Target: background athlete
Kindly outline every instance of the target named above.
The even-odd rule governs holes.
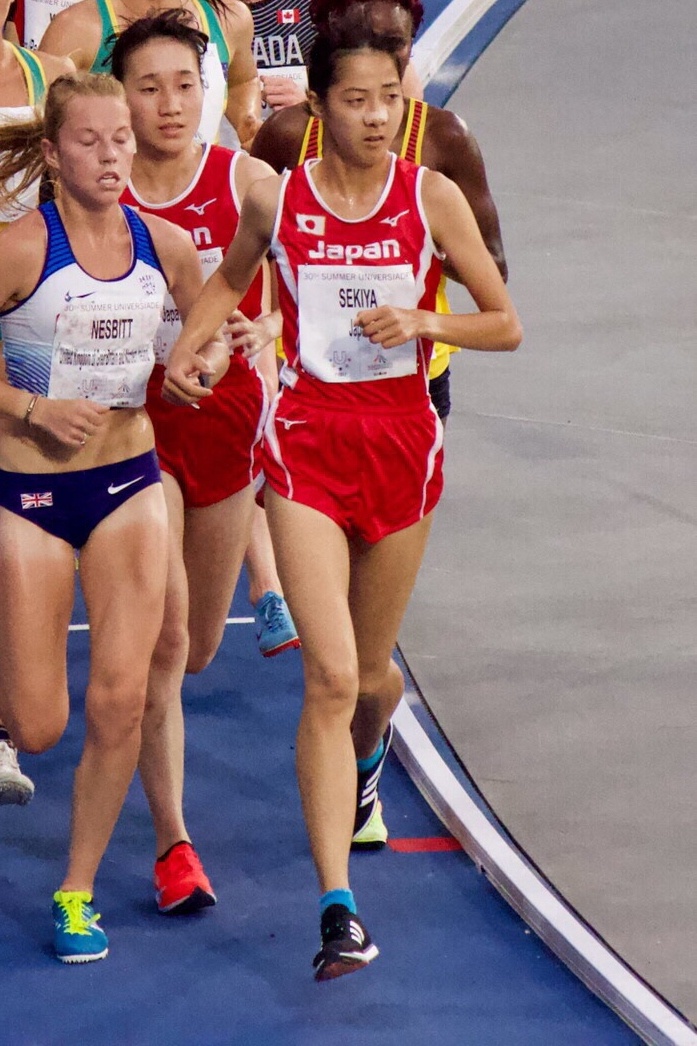
[[[6,39],[5,34],[11,0],[0,0],[0,23],[3,31],[0,35],[0,124],[23,121],[33,116],[33,107],[42,101],[48,84],[58,76],[75,69],[70,59],[58,58],[40,53],[31,53]],[[0,721],[0,804],[26,804],[34,795],[34,787],[30,778],[20,770],[16,751],[6,727]],[[34,180],[28,184],[17,200],[10,206],[0,207],[0,228],[38,203],[38,182]],[[23,177],[19,172],[7,189],[18,185]],[[0,359],[0,377],[5,373]]]
[[[355,0],[335,0],[330,4],[313,0],[300,0],[291,7],[283,7],[283,0],[247,0],[250,6],[254,23],[253,51],[262,87],[262,116],[265,120],[271,112],[306,101],[307,87],[307,63],[311,46],[318,32],[326,24],[327,18],[336,13],[341,14],[347,4]],[[405,92],[415,98],[421,98],[423,93],[420,79],[407,54],[407,64],[404,79]],[[415,34],[423,16],[423,9],[418,0],[414,5],[420,12],[414,28]]]
[[[206,88],[199,133],[203,141],[217,141],[222,114],[226,115],[244,148],[249,148],[260,122],[260,89],[251,49],[253,30],[251,14],[242,0],[184,0],[181,6],[195,16],[198,26],[209,38],[203,69]],[[54,55],[70,56],[79,70],[101,72],[109,70],[110,38],[136,19],[173,6],[166,0],[81,0],[53,18],[40,44],[42,49]]]
[[[146,406],[153,424],[169,519],[169,567],[163,626],[155,648],[150,673],[139,770],[152,812],[156,836],[155,884],[161,912],[189,911],[215,903],[215,894],[190,841],[183,815],[184,735],[181,689],[185,671],[198,673],[210,663],[218,648],[249,539],[254,501],[254,456],[258,449],[268,401],[261,373],[237,352],[213,396],[200,402],[198,410],[183,410],[161,398],[164,365],[181,325],[173,303],[169,300],[156,340],[157,364],[149,383]],[[216,269],[237,228],[241,200],[254,180],[274,174],[265,164],[242,153],[194,140],[204,98],[200,64],[207,43],[186,10],[174,9],[136,21],[118,37],[112,55],[112,73],[124,84],[137,145],[132,174],[122,199],[143,214],[155,214],[185,229],[196,245],[206,277]],[[264,340],[263,322],[252,324],[263,312],[264,280],[260,270],[241,305],[234,328],[235,338],[256,344]],[[277,386],[273,339],[266,335],[268,363]]]

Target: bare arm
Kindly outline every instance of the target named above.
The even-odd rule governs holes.
[[[196,384],[191,381],[187,367],[192,353],[196,353],[217,331],[220,326],[236,309],[246,292],[268,249],[271,239],[280,189],[280,178],[264,178],[254,183],[248,191],[243,203],[237,232],[219,268],[210,278],[189,313],[181,333],[171,352],[166,374],[164,390],[196,397]]]
[[[285,108],[272,114],[260,128],[254,140],[251,155],[264,161],[280,174],[285,169],[291,169],[297,166],[303,138],[310,116],[305,104]]]
[[[274,110],[278,110],[305,102],[307,91],[297,82],[289,76],[266,75],[261,72],[260,77],[263,101]]]
[[[101,41],[101,21],[94,0],[81,0],[78,3],[58,13],[49,24],[39,45],[39,51],[56,56],[70,58],[78,71],[89,71],[99,49]]]
[[[227,86],[228,86],[228,97],[225,115],[236,131],[242,147],[248,151],[261,124],[261,89],[256,66],[252,52],[252,46],[254,30],[251,12],[241,0],[235,0],[231,3],[224,25],[225,36],[230,52]]]
[[[459,190],[449,179],[433,171],[426,171],[423,180],[423,204],[435,244],[448,256],[459,281],[466,286],[480,312],[447,315],[420,309],[401,309],[385,306],[360,313],[357,318],[366,335],[386,348],[391,348],[413,338],[422,337],[480,351],[514,351],[521,341],[522,331],[515,309],[498,270],[482,238],[471,209]]]
[[[162,260],[170,292],[184,322],[203,286],[203,277],[197,252],[189,234],[178,227],[155,216],[143,214],[143,218],[151,233],[158,255]],[[203,341],[196,352],[192,351],[182,357],[182,364],[191,383],[196,389],[196,395],[167,397],[180,402],[188,403],[212,395],[212,388],[226,372],[229,365],[229,355],[226,343],[216,327],[209,337]]]
[[[423,161],[425,165],[449,177],[460,189],[471,207],[485,243],[505,282],[508,274],[497,210],[489,187],[483,158],[476,139],[461,119],[451,112],[432,108],[429,111]]]

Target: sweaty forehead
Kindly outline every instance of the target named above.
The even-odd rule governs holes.
[[[182,73],[193,71],[198,72],[198,56],[191,47],[182,41],[156,37],[142,43],[128,54],[125,61],[126,72],[134,75],[141,76],[151,73],[173,72]]]
[[[130,113],[126,104],[122,99],[115,97],[83,96],[74,96],[68,100],[65,108],[62,129],[77,132],[88,129],[117,128],[123,126],[130,127]]]

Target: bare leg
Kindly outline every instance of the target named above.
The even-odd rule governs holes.
[[[283,590],[277,571],[274,552],[265,511],[259,506],[255,504],[253,513],[251,535],[245,558],[249,584],[249,600],[254,606],[266,592],[272,591],[282,596]]]
[[[350,594],[349,599],[359,659],[359,698],[352,730],[357,759],[367,758],[375,752],[403,692],[404,684],[402,673],[391,657],[404,614],[420,567],[430,531],[432,519],[431,515],[415,525],[391,535],[374,545],[352,549]],[[375,628],[376,620],[380,621],[380,629]]]
[[[137,764],[149,666],[154,647],[162,622],[166,577],[166,507],[161,487],[158,483],[135,495],[98,525],[81,553],[81,576],[91,630],[90,676],[85,703],[86,737],[82,757],[75,775],[69,864],[61,890],[93,892],[94,877],[113,830]]]
[[[74,557],[72,548],[65,542],[52,536],[31,522],[0,508],[0,620],[0,712],[3,721],[18,748],[31,752],[41,752],[55,744],[61,737],[68,719],[69,701],[67,685],[66,644],[74,596]]]
[[[152,814],[156,836],[156,855],[162,855],[176,842],[189,840],[183,813],[184,748],[185,744],[181,691],[185,671],[197,672],[206,667],[218,649],[248,540],[253,493],[251,486],[210,507],[184,510],[180,489],[171,476],[164,475],[169,521],[169,568],[164,620],[151,665],[139,769]]]
[[[349,546],[343,533],[331,520],[314,510],[286,500],[271,492],[267,504],[279,569],[303,643],[305,694],[297,741],[298,780],[310,844],[322,892],[348,888],[348,859],[355,814],[356,792],[356,751],[351,733],[352,721],[360,742],[360,752],[373,753],[402,692],[402,679],[391,655],[424,550],[430,526],[429,518],[384,539],[375,546]],[[357,711],[359,692],[366,711]]]
[[[227,616],[237,583],[246,549],[249,545],[254,508],[254,488],[250,485],[223,501],[204,509],[189,509],[186,513],[184,537],[184,556],[189,586],[190,607],[189,618],[190,651],[187,672],[198,672],[207,666],[213,658],[221,642]]]
[[[348,602],[350,561],[347,540],[340,528],[324,515],[308,507],[286,500],[267,490],[266,503],[279,569],[303,645],[305,692],[297,738],[296,759],[299,790],[321,892],[348,887],[348,859],[355,812],[356,764],[350,729],[358,695],[358,666]]]
[[[183,819],[184,725],[181,701],[181,687],[188,656],[188,587],[182,556],[184,513],[180,488],[169,474],[162,474],[168,517],[168,570],[163,623],[150,664],[145,711],[142,724],[142,738],[138,766],[142,783],[152,814],[156,838],[156,854],[161,855],[175,842],[189,839]]]

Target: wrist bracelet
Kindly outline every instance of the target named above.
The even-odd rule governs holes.
[[[32,425],[32,413],[39,398],[40,398],[38,394],[31,397],[23,418],[23,420],[30,428]]]

